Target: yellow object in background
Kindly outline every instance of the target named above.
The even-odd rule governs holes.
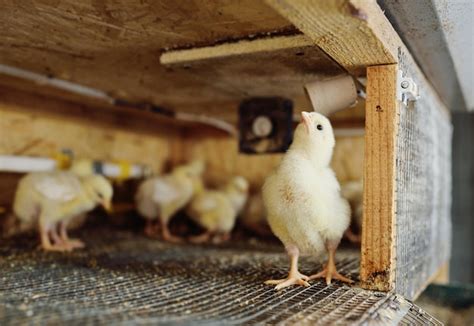
[[[73,155],[72,151],[68,150],[63,150],[63,151],[55,153],[52,157],[57,163],[57,168],[63,170],[69,169],[70,168],[72,163]]]

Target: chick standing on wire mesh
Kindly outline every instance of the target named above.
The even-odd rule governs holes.
[[[358,230],[359,234],[355,233],[352,229],[352,225],[345,233],[345,237],[350,241],[354,243],[361,243],[361,238],[360,231],[362,228],[363,206],[363,183],[361,179],[357,181],[350,181],[342,184],[341,189],[341,195],[349,202],[351,209],[351,223]]]
[[[349,224],[350,219],[349,206],[346,200],[341,197],[339,184],[333,171],[329,166],[335,142],[332,127],[328,119],[320,114],[302,112],[302,122],[296,127],[293,143],[274,172],[267,178],[263,187],[263,197],[268,216],[268,221],[273,232],[283,243],[290,258],[289,276],[285,279],[265,281],[276,286],[277,290],[294,284],[309,286],[308,280],[316,278],[325,277],[328,285],[333,278],[346,282],[353,282],[337,272],[335,264],[335,252],[342,236]],[[300,254],[311,255],[320,255],[326,248],[329,258],[323,271],[309,277],[298,272],[298,259]]]
[[[100,204],[107,210],[111,210],[111,202],[113,191],[111,184],[104,177],[97,175],[90,175],[81,179],[72,173],[56,171],[57,172],[39,172],[27,174],[19,182],[16,192],[13,206],[15,214],[24,224],[33,224],[38,223],[42,248],[46,250],[65,251],[84,247],[84,243],[79,240],[69,239],[67,232],[67,225],[72,218],[90,211]]]
[[[171,234],[168,227],[169,220],[180,210],[184,208],[189,202],[196,191],[202,185],[201,176],[204,169],[204,165],[202,161],[195,161],[189,164],[176,167],[171,174],[150,178],[141,183],[138,189],[135,199],[138,212],[147,219],[147,224],[145,228],[145,233],[149,236],[156,236],[159,232],[160,225],[163,240],[173,242],[181,242],[181,239]]]
[[[212,236],[215,243],[226,241],[230,238],[230,233],[234,227],[236,218],[241,212],[247,199],[249,186],[247,181],[244,177],[236,176],[221,190],[204,190],[204,187],[201,192],[197,193],[186,209],[188,216],[200,225],[206,230],[202,235],[190,238],[190,242],[199,243],[207,242]]]

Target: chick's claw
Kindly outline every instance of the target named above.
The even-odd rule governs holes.
[[[287,278],[283,279],[273,280],[268,280],[264,282],[265,284],[270,285],[276,285],[275,290],[279,290],[292,285],[298,285],[308,287],[311,285],[307,282],[309,279],[309,277],[300,273],[299,273],[292,275],[290,274]]]
[[[309,280],[311,280],[319,278],[325,278],[326,280],[326,284],[330,286],[332,279],[334,279],[347,283],[351,284],[355,282],[339,273],[338,273],[335,266],[326,266],[322,271],[309,277]]]
[[[57,244],[53,245],[42,245],[41,248],[46,251],[50,251],[63,252],[72,251],[72,248],[69,246],[62,244]]]
[[[70,240],[66,241],[66,245],[68,246],[72,249],[84,248],[85,247],[85,243],[78,239],[68,239]]]

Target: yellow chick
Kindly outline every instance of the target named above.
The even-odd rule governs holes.
[[[161,225],[162,236],[163,240],[173,242],[181,242],[180,238],[175,236],[170,233],[168,225],[169,221],[176,213],[187,205],[195,193],[201,187],[201,183],[200,179],[204,169],[204,163],[201,161],[195,161],[189,164],[176,167],[171,174],[150,178],[142,182],[139,187],[135,199],[137,209],[140,214],[147,219],[147,224],[145,228],[145,233],[149,236],[156,236]]]
[[[271,175],[267,178],[263,187],[263,197],[268,216],[268,221],[273,232],[283,243],[290,259],[290,270],[287,278],[278,280],[270,280],[265,283],[276,285],[276,290],[295,284],[309,286],[308,280],[323,277],[329,285],[332,279],[336,279],[346,282],[352,281],[338,273],[335,264],[335,252],[342,237],[350,222],[350,211],[349,204],[340,194],[340,186],[333,171],[329,165],[332,156],[335,140],[331,124],[327,118],[316,112],[302,112],[302,121],[296,128],[293,142],[280,164]],[[323,271],[308,277],[298,272],[298,259],[300,254],[319,256],[325,249],[328,253],[329,259]]]
[[[83,177],[97,173],[94,170],[94,161],[90,159],[86,159],[82,158],[81,159],[77,159],[73,161],[71,166],[69,170],[70,171],[77,175],[81,177]]]
[[[351,209],[352,214],[351,223],[355,224],[356,228],[360,231],[362,228],[363,206],[363,183],[361,179],[357,181],[351,181],[344,183],[341,187],[341,195],[349,202]],[[350,241],[354,243],[361,243],[361,235],[354,233],[350,227],[345,232],[346,238]]]
[[[249,186],[247,180],[241,176],[236,176],[221,190],[203,190],[196,194],[186,209],[187,215],[206,230],[202,235],[190,238],[191,242],[196,243],[207,242],[212,236],[214,243],[226,242],[230,237],[230,233],[234,227],[236,218],[242,211],[247,199]]]
[[[44,250],[65,251],[84,247],[84,243],[79,240],[69,239],[67,232],[67,225],[71,219],[93,209],[100,203],[106,210],[110,210],[113,191],[111,184],[103,176],[95,175],[80,178],[70,172],[39,172],[27,174],[20,180],[17,188],[13,207],[15,215],[20,219],[23,224],[38,224],[41,241],[41,245]]]
[[[267,221],[266,215],[267,215],[264,205],[262,195],[260,191],[256,193],[251,195],[250,195],[248,199],[242,215],[240,218],[240,220],[243,226],[261,236],[270,236],[272,233]]]

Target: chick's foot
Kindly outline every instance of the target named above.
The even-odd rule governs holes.
[[[325,278],[327,285],[331,284],[331,279],[336,279],[346,283],[355,283],[352,280],[338,273],[335,263],[335,254],[339,241],[327,241],[326,246],[328,253],[328,261],[324,269],[320,272],[309,277],[310,280],[318,278]]]
[[[83,248],[85,247],[85,243],[78,239],[68,239],[68,240],[64,243],[72,249],[76,249]]]
[[[201,234],[200,235],[189,237],[189,241],[194,244],[201,244],[205,243],[209,241],[212,234],[210,232],[206,232]]]
[[[62,243],[57,243],[59,244],[50,244],[48,245],[42,244],[40,248],[46,251],[50,251],[63,252],[72,251],[72,248]]]
[[[276,285],[275,290],[279,290],[292,285],[298,285],[308,287],[311,285],[307,282],[309,279],[309,277],[300,273],[297,271],[295,272],[290,272],[287,278],[283,279],[273,280],[268,280],[264,282],[265,284],[270,285]]]
[[[154,221],[147,221],[144,231],[145,235],[149,237],[154,238],[158,237],[160,233],[160,224]]]
[[[339,280],[346,283],[353,283],[355,282],[339,273],[338,273],[335,266],[333,267],[326,266],[323,271],[320,272],[316,274],[311,275],[308,280],[311,280],[319,278],[325,278],[326,280],[326,284],[330,286],[332,279],[334,279]]]
[[[213,237],[212,242],[214,244],[220,244],[229,241],[231,237],[230,234],[231,233],[222,233],[224,234],[219,234]]]
[[[182,238],[172,235],[169,230],[167,226],[163,226],[162,235],[162,237],[164,241],[176,244],[183,243],[184,241]]]

